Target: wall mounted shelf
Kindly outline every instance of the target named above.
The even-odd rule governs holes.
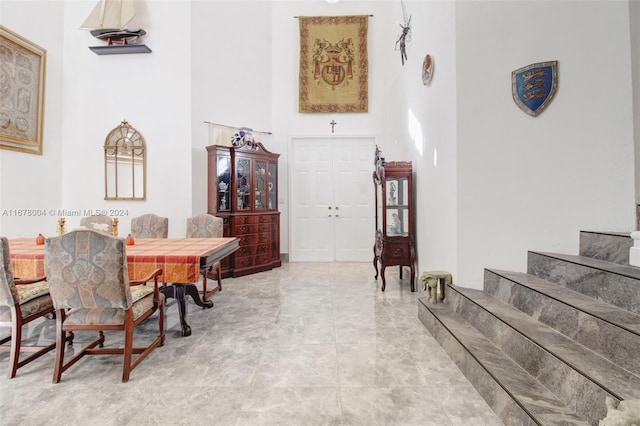
[[[90,50],[99,55],[116,54],[128,54],[147,53],[151,53],[152,51],[149,47],[143,44],[129,44],[127,45],[122,45],[100,46],[89,46]]]

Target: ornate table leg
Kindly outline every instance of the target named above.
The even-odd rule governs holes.
[[[196,305],[200,306],[204,308],[210,308],[214,305],[213,301],[209,300],[202,300],[199,292],[195,284],[184,284],[184,288],[186,295],[191,296]]]
[[[160,290],[165,296],[165,298],[175,298],[178,304],[180,322],[182,331],[181,334],[184,337],[191,335],[191,329],[186,320],[185,288],[183,284],[172,284],[167,286],[160,289]]]

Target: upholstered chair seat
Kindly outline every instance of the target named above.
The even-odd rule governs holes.
[[[186,238],[219,238],[223,237],[223,219],[209,214],[203,214],[187,219],[187,227]],[[218,291],[222,291],[221,280],[221,267],[220,262],[216,262],[211,268],[203,273],[203,300],[207,301],[209,297]],[[207,276],[210,275],[217,279],[218,285],[207,292]]]
[[[133,369],[154,349],[164,344],[164,296],[159,292],[158,278],[163,272],[159,268],[140,281],[129,281],[124,239],[91,230],[77,230],[58,237],[48,238],[45,243],[45,269],[50,287],[50,292],[56,314],[56,357],[53,382],[58,384],[63,373],[85,355],[113,355],[118,354],[123,356],[123,370],[122,381],[127,382]],[[99,336],[70,359],[65,361],[63,342],[67,332],[96,330]],[[134,347],[134,328],[157,311],[159,336],[145,347]],[[105,336],[103,331],[118,330],[124,331],[125,337],[123,346],[104,348]],[[141,285],[153,281],[153,286]]]
[[[24,317],[35,314],[44,310],[51,310],[53,306],[49,293],[49,287],[47,281],[41,281],[33,284],[21,285],[17,285],[16,288],[21,312]],[[11,321],[11,310],[6,306],[0,306],[0,321]]]
[[[67,311],[66,315],[65,324],[69,325],[72,324],[79,325],[83,324],[102,325],[125,325],[125,310],[118,308],[77,308]],[[132,298],[133,322],[137,320],[147,311],[153,308],[154,301],[153,296],[154,287],[148,286],[139,286],[131,288]]]

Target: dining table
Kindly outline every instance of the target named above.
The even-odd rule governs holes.
[[[191,336],[191,329],[186,320],[186,310],[185,295],[189,295],[197,305],[203,308],[211,308],[214,303],[210,300],[202,300],[197,285],[201,275],[206,278],[213,265],[239,249],[239,238],[233,237],[221,238],[157,238],[135,239],[134,244],[125,246],[129,280],[142,279],[158,268],[163,270],[160,280],[164,283],[160,290],[167,298],[175,298],[178,305],[182,336]],[[9,240],[11,266],[15,277],[28,278],[45,276],[44,257],[45,259],[44,245],[38,245],[35,238],[18,238]]]

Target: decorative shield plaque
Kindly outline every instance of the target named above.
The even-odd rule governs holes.
[[[544,62],[532,64],[519,69],[512,72],[512,94],[515,102],[521,110],[530,115],[536,117],[542,112],[551,101],[556,92],[558,84],[557,69],[557,61]]]

